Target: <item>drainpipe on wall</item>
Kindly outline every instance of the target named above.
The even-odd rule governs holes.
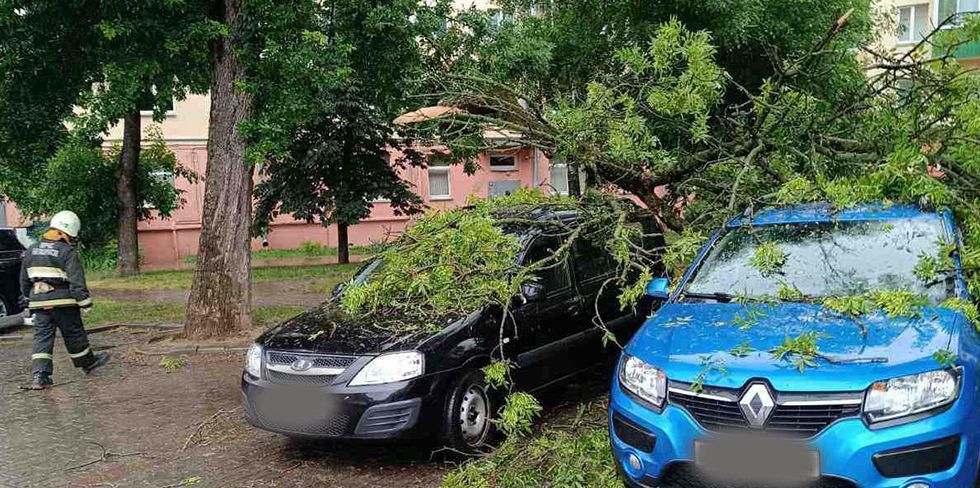
[[[269,231],[272,225],[270,220],[269,226],[262,234],[260,237],[261,239],[261,244],[262,248],[268,248],[270,244],[268,237]],[[266,180],[266,178],[262,176],[262,172],[264,161],[258,161],[255,166],[255,170],[258,177],[260,183]]]
[[[539,173],[541,154],[539,148],[535,147],[533,155],[533,172],[532,177],[533,187],[536,188],[539,186],[540,182]]]

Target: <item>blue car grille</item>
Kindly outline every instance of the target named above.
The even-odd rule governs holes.
[[[823,401],[794,402],[795,399],[811,399],[818,394],[796,393],[778,393],[777,404],[763,427],[765,431],[792,437],[810,438],[818,434],[831,424],[840,419],[859,415],[861,410],[860,398],[864,395],[858,391],[854,393],[832,394],[830,398]],[[688,411],[707,431],[728,432],[742,430],[751,428],[738,403],[741,394],[741,390],[711,387],[707,394],[696,394],[690,391],[689,385],[683,383],[671,382],[671,390],[668,396],[669,402]]]

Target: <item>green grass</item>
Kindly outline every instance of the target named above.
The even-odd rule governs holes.
[[[82,316],[86,326],[91,327],[100,325],[124,323],[129,324],[154,323],[178,323],[183,322],[186,310],[186,304],[175,302],[138,301],[133,300],[121,301],[96,298],[92,313]],[[259,326],[269,326],[277,324],[303,311],[305,307],[289,306],[262,306],[253,308],[253,324]]]
[[[91,313],[83,315],[83,321],[87,327],[117,323],[177,323],[183,320],[187,306],[182,303],[146,301],[120,301],[105,299],[99,300],[97,296]]]
[[[323,246],[318,245],[308,245],[293,249],[264,249],[251,252],[252,260],[262,260],[288,258],[334,257],[338,255],[337,248]],[[350,246],[349,252],[352,255],[368,256],[376,254],[379,248],[376,246]],[[191,255],[183,258],[183,263],[192,264],[196,262],[197,255]]]
[[[338,282],[349,278],[360,265],[356,263],[342,265],[335,264],[327,265],[264,267],[252,268],[252,282],[273,281],[310,280],[310,292],[328,291]],[[93,272],[89,277],[88,284],[90,288],[99,289],[134,290],[187,290],[191,288],[193,277],[193,270],[177,270],[173,271],[159,271],[145,272],[137,276],[120,277],[107,272]]]

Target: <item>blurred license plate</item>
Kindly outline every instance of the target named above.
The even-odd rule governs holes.
[[[791,483],[812,481],[820,476],[819,453],[801,443],[763,438],[740,437],[695,442],[695,464],[705,477],[726,481]]]
[[[334,409],[329,396],[322,393],[299,389],[282,389],[270,389],[263,391],[263,405],[267,415],[273,415],[278,418],[287,419],[319,419],[328,418]]]

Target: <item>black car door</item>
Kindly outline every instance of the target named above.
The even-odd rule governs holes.
[[[623,310],[619,304],[620,287],[616,279],[617,267],[609,253],[588,240],[577,240],[573,248],[573,272],[579,292],[586,304],[587,310],[579,324],[578,336],[572,345],[575,349],[574,353],[582,363],[580,369],[587,367],[600,356],[602,344],[601,338],[606,329],[620,336],[633,318],[632,310]]]
[[[517,347],[510,350],[516,350],[517,379],[523,388],[532,389],[542,386],[571,373],[572,361],[564,354],[565,350],[560,340],[565,334],[561,332],[578,326],[572,324],[584,312],[584,304],[572,283],[568,267],[568,258],[555,262],[549,262],[547,266],[537,272],[537,282],[543,289],[544,299],[517,305],[514,311]],[[523,259],[523,265],[534,263],[553,255],[561,243],[559,238],[548,236],[539,236],[531,242]]]
[[[18,239],[13,229],[0,229],[0,303],[0,316],[17,314],[21,311],[19,278],[24,249]]]

